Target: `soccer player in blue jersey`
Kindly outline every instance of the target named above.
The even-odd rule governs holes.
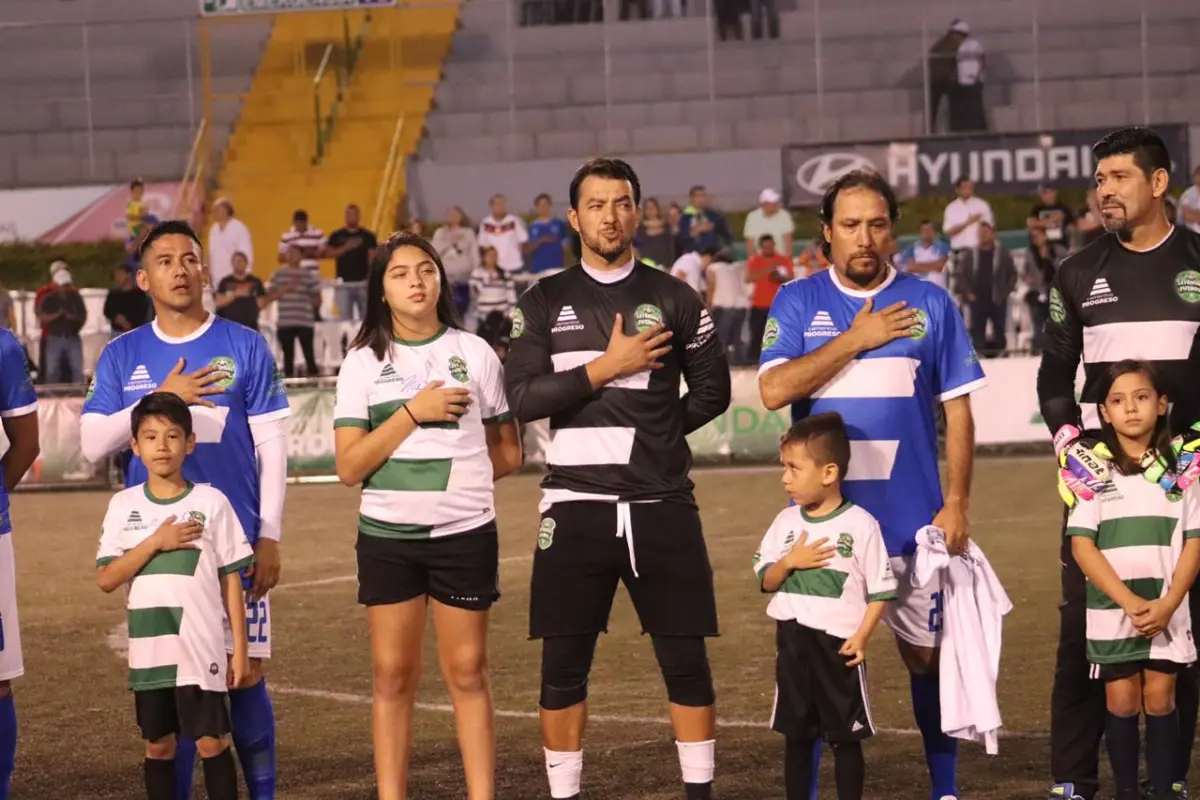
[[[986,382],[959,313],[946,290],[892,267],[888,262],[892,225],[899,214],[895,197],[885,180],[873,171],[854,171],[837,180],[822,198],[823,245],[833,269],[784,285],[774,300],[764,334],[759,375],[760,393],[769,410],[791,405],[793,421],[822,412],[839,412],[851,437],[851,464],[843,489],[844,497],[878,518],[900,589],[885,617],[910,673],[915,717],[923,738],[934,800],[956,800],[956,741],[942,732],[937,669],[942,622],[941,587],[913,588],[910,577],[917,530],[930,523],[944,529],[950,551],[962,553],[968,542],[968,511],[975,432],[968,395]],[[945,413],[948,491],[944,497],[939,483],[936,406],[940,403]]]
[[[0,462],[2,481],[0,485],[0,800],[8,800],[17,744],[17,723],[11,681],[24,673],[18,622],[14,557],[9,501],[9,495],[39,455],[39,436],[36,395],[28,373],[25,352],[12,331],[0,329],[0,422],[10,445]]]
[[[83,411],[81,432],[85,457],[94,462],[124,451],[126,487],[146,481],[145,465],[127,456],[129,420],[133,407],[144,394],[156,391],[177,394],[191,406],[196,438],[195,452],[184,462],[183,476],[196,483],[209,483],[228,497],[255,551],[255,566],[245,575],[252,686],[229,692],[234,743],[252,800],[271,800],[275,790],[275,718],[263,676],[263,661],[271,656],[271,614],[267,593],[279,579],[279,545],[286,478],[286,443],[284,422],[290,413],[280,374],[265,340],[259,333],[205,311],[203,304],[208,275],[198,237],[184,221],[172,220],[155,225],[137,247],[138,285],[151,296],[157,319],[111,341],[102,354]],[[196,744],[179,740],[176,765],[180,799],[190,796]],[[232,639],[227,630],[227,650],[232,653]]]

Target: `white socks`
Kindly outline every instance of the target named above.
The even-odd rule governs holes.
[[[687,743],[676,741],[683,783],[704,784],[713,782],[715,766],[715,740],[709,740],[702,742],[691,742]]]
[[[582,766],[583,758],[582,751],[554,751],[544,748],[547,775],[551,798],[573,798],[580,794]]]

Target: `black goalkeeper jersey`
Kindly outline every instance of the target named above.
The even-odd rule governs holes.
[[[546,452],[549,474],[543,482],[547,503],[590,499],[612,501],[676,500],[693,504],[693,485],[688,475],[693,460],[685,436],[723,413],[730,403],[731,381],[726,356],[709,314],[697,293],[679,279],[637,262],[629,273],[613,283],[602,283],[577,266],[538,282],[522,296],[513,315],[511,343],[505,364],[506,386],[511,410],[522,423],[550,417],[551,440]],[[616,313],[622,314],[624,333],[631,335],[661,322],[674,334],[662,369],[620,378],[593,392],[585,366],[607,349]],[[681,396],[681,378],[686,380],[688,392]]]
[[[1200,351],[1197,346],[1197,332],[1200,327],[1200,235],[1178,225],[1156,249],[1137,253],[1122,246],[1115,234],[1107,234],[1063,261],[1052,283],[1045,349],[1038,373],[1037,388],[1042,413],[1052,433],[1066,423],[1094,432],[1099,430],[1100,381],[1107,366],[1124,358],[1152,362],[1160,372],[1171,405],[1171,426],[1178,432],[1200,419]],[[1075,378],[1081,355],[1086,379],[1078,402],[1075,396]]]

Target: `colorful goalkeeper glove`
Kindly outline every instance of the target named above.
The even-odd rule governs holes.
[[[1061,497],[1068,508],[1073,508],[1078,500],[1092,500],[1101,492],[1109,476],[1108,463],[1112,454],[1104,444],[1094,439],[1082,437],[1082,432],[1074,425],[1063,425],[1055,435],[1053,441],[1058,463],[1058,489]]]
[[[1195,457],[1200,448],[1200,422],[1193,424],[1188,430],[1172,439],[1171,446],[1176,462],[1174,469],[1168,470],[1167,461],[1152,450],[1147,452],[1142,459],[1143,475],[1148,481],[1159,484],[1172,500],[1178,500],[1186,489],[1200,477],[1200,458]]]

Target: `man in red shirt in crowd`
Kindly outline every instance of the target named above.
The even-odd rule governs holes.
[[[761,236],[758,242],[758,252],[749,258],[746,265],[746,283],[753,284],[750,313],[750,363],[757,363],[766,324],[771,305],[779,286],[796,276],[790,256],[776,252],[774,238],[769,234]]]
[[[58,260],[52,263],[49,268],[50,278],[47,282],[36,289],[35,296],[35,315],[40,314],[43,299],[58,289],[58,285],[52,280],[57,272],[70,268],[66,261]],[[44,383],[47,372],[46,367],[45,347],[48,334],[47,326],[43,322],[41,326],[41,334],[39,338],[38,383]]]

